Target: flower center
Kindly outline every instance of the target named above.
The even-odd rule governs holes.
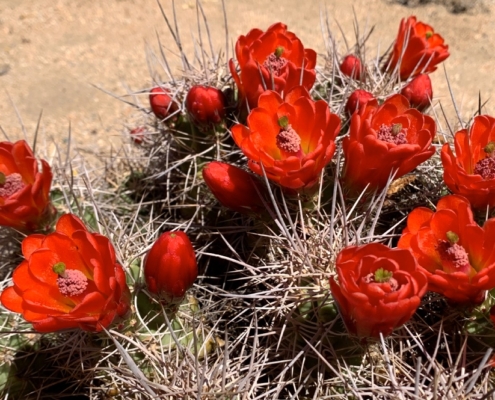
[[[362,278],[365,283],[369,283],[388,284],[391,292],[397,291],[399,287],[397,280],[393,277],[393,273],[387,270],[380,268],[375,271],[375,273],[371,273]]]
[[[279,149],[284,151],[288,153],[298,153],[300,149],[301,141],[300,137],[290,124],[287,125],[281,129],[279,133],[276,137],[276,144]]]
[[[474,174],[480,175],[484,180],[494,179],[495,177],[495,144],[494,142],[489,142],[484,149],[485,153],[487,153],[487,157],[477,162],[474,169]]]
[[[396,144],[396,145],[407,144],[407,140],[406,136],[407,132],[407,129],[404,129],[400,123],[397,123],[390,126],[383,124],[379,127],[377,134],[378,139],[386,142]]]
[[[284,48],[280,46],[276,48],[275,52],[269,55],[264,62],[263,66],[275,76],[280,76],[282,72],[288,61],[288,60],[282,57],[283,51],[284,53]]]
[[[11,196],[26,186],[22,180],[22,176],[18,173],[13,173],[9,175],[6,175],[0,172],[0,197],[6,198]]]
[[[426,39],[428,39],[432,37],[433,36],[433,32],[431,31],[427,31],[425,34]]]
[[[52,266],[53,273],[54,272],[58,275],[57,282],[58,287],[61,294],[68,297],[76,296],[82,294],[86,289],[88,285],[88,280],[82,272],[78,270],[66,269],[64,262],[59,262]]]
[[[468,254],[464,248],[457,243],[459,239],[458,235],[450,231],[446,233],[447,240],[439,240],[436,247],[441,259],[445,272],[451,273],[452,272],[461,272],[468,273],[471,271],[471,267]]]

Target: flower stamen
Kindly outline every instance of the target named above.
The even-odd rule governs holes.
[[[386,142],[396,144],[396,145],[407,144],[408,142],[406,137],[407,129],[402,127],[402,124],[398,123],[389,126],[382,124],[379,128],[377,134],[378,139]]]
[[[16,193],[26,186],[22,179],[22,176],[18,173],[13,173],[9,175],[5,175],[4,173],[0,173],[0,197],[5,197],[3,198],[9,197]]]
[[[263,63],[263,66],[275,76],[279,77],[282,73],[284,68],[288,62],[288,60],[281,56],[283,52],[277,52],[278,49],[273,53],[269,55]],[[279,56],[276,54],[280,54]]]
[[[393,273],[390,271],[380,268],[373,273],[368,274],[362,278],[365,283],[388,284],[392,292],[397,291],[399,287],[397,280],[393,277]]]
[[[84,274],[80,270],[66,269],[65,263],[59,262],[52,266],[53,273],[54,272],[58,275],[57,282],[58,287],[61,294],[68,297],[77,296],[83,293],[87,288],[88,284],[88,280]]]
[[[468,273],[471,271],[471,267],[468,254],[464,248],[458,244],[459,238],[457,234],[451,231],[446,233],[447,240],[439,240],[436,249],[439,253],[445,272],[463,272]]]
[[[485,180],[494,179],[495,177],[495,158],[491,155],[477,162],[474,169],[473,173],[479,175]]]
[[[287,124],[285,128],[281,129],[279,133],[276,137],[276,144],[279,149],[284,151],[288,153],[297,153],[300,151],[301,139],[300,137],[290,124]]]

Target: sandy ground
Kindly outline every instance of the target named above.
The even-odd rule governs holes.
[[[0,0],[0,125],[12,141],[24,137],[19,120],[23,121],[28,138],[32,138],[40,112],[43,111],[41,130],[45,139],[62,145],[66,140],[70,123],[75,147],[86,154],[119,141],[132,108],[94,88],[91,83],[119,95],[151,85],[152,81],[146,60],[147,48],[158,52],[157,33],[174,69],[180,68],[174,43],[155,0]],[[495,103],[490,99],[495,92],[495,81],[493,77],[493,49],[495,45],[495,4],[490,0],[466,13],[452,14],[446,6],[431,3],[416,7],[409,7],[387,0],[253,0],[249,1],[226,0],[228,39],[231,46],[238,36],[255,27],[266,29],[272,22],[283,21],[303,40],[305,45],[323,53],[325,48],[320,26],[322,13],[327,13],[332,30],[343,52],[345,47],[338,25],[342,27],[346,36],[353,42],[353,19],[357,19],[361,30],[376,25],[369,48],[374,55],[379,45],[382,52],[393,41],[401,18],[412,14],[434,26],[450,46],[451,55],[445,65],[458,105],[467,116],[476,110],[479,91],[483,100],[489,100],[484,112],[495,114]],[[193,57],[193,43],[198,39],[196,0],[175,0],[175,6],[185,51]],[[201,0],[207,17],[214,49],[226,51],[225,26],[221,0]],[[433,74],[435,97],[443,102],[449,113],[453,115],[443,67]],[[161,0],[168,18],[173,19],[172,0]]]

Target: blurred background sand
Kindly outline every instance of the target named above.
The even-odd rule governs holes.
[[[159,52],[157,33],[173,68],[178,71],[180,66],[177,50],[155,0],[0,0],[0,125],[11,141],[25,137],[18,119],[22,121],[31,140],[42,109],[41,137],[62,144],[66,141],[70,121],[75,148],[86,154],[109,148],[110,143],[118,143],[125,129],[126,121],[134,110],[125,104],[94,88],[92,83],[118,95],[152,86],[152,82],[146,59],[147,47]],[[401,18],[412,15],[432,25],[445,38],[452,56],[444,63],[457,101],[464,115],[469,116],[477,109],[479,91],[483,100],[489,100],[484,112],[495,112],[495,104],[491,98],[495,92],[495,80],[493,76],[493,49],[495,45],[495,4],[489,0],[468,9],[456,8],[460,1],[442,1],[448,5],[422,0],[305,0],[225,0],[231,56],[236,38],[255,27],[265,29],[274,22],[283,21],[301,38],[306,47],[311,47],[322,53],[326,52],[320,23],[328,14],[330,27],[337,40],[341,52],[345,52],[346,46],[339,28],[339,24],[350,44],[354,43],[354,18],[358,21],[361,30],[376,26],[367,49],[373,55],[383,52],[395,38]],[[193,58],[194,44],[198,37],[196,0],[175,0],[175,8],[185,51]],[[203,9],[208,19],[214,50],[225,51],[225,29],[222,0],[202,0]],[[435,98],[441,100],[450,115],[454,115],[442,65],[433,75]],[[172,0],[161,0],[162,7],[169,18],[173,19]],[[147,96],[142,96],[143,104],[147,104]],[[469,0],[468,5],[476,3]]]

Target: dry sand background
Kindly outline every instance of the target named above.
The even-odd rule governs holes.
[[[164,47],[170,51],[170,62],[177,68],[179,64],[174,44],[155,0],[0,0],[0,125],[12,141],[24,136],[13,103],[26,128],[29,139],[33,136],[39,114],[43,109],[42,132],[47,139],[62,143],[66,140],[70,120],[75,148],[87,154],[119,141],[126,122],[133,109],[92,87],[91,82],[119,95],[126,94],[126,85],[134,91],[152,85],[146,61],[146,46],[158,50],[156,31]],[[326,11],[330,18],[330,25],[343,51],[345,47],[336,22],[342,26],[347,38],[353,39],[353,9],[361,27],[376,25],[370,44],[372,54],[379,44],[382,51],[393,41],[401,18],[412,14],[434,26],[444,37],[450,48],[451,56],[445,64],[458,103],[467,116],[476,110],[479,90],[484,101],[492,98],[495,93],[494,65],[495,31],[495,3],[487,0],[466,12],[453,14],[450,7],[424,0],[401,0],[402,3],[429,3],[415,7],[408,7],[389,0],[225,0],[231,42],[255,26],[265,30],[272,22],[283,21],[301,38],[306,46],[324,53],[324,44],[320,27],[320,11]],[[177,15],[186,52],[193,55],[193,36],[197,37],[195,0],[175,0]],[[201,0],[207,16],[215,50],[225,50],[225,27],[221,0]],[[441,67],[433,76],[435,98],[441,99],[452,116],[452,109],[444,73]],[[172,18],[172,0],[161,0],[165,12]],[[490,99],[484,111],[495,114],[495,100]],[[465,5],[474,4],[475,0],[466,0]],[[444,2],[462,4],[458,0]]]

